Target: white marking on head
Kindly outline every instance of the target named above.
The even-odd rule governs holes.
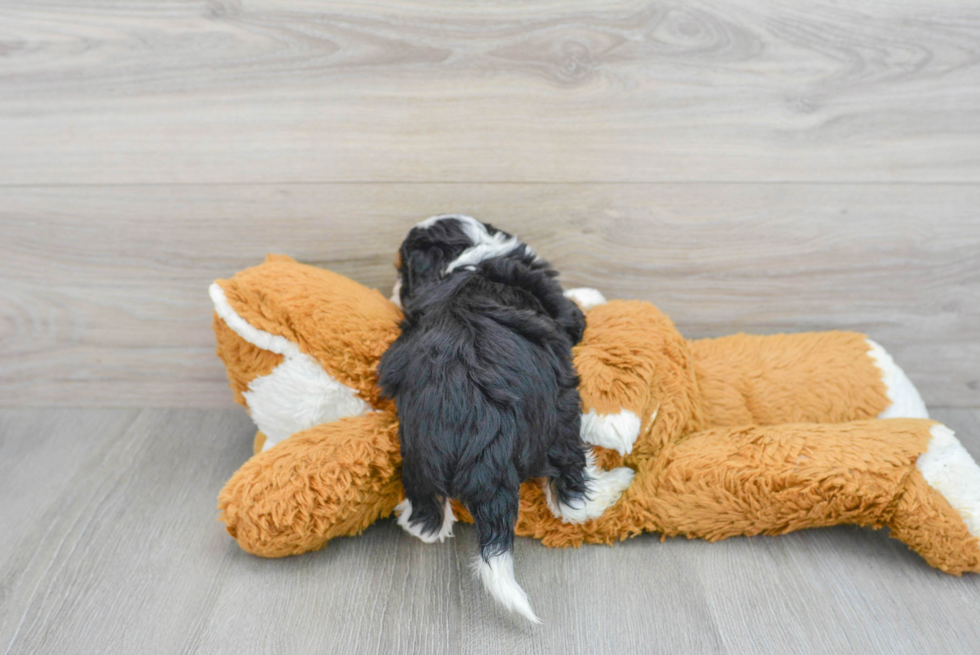
[[[507,610],[517,612],[533,623],[540,625],[541,621],[534,613],[529,603],[527,595],[517,582],[514,576],[513,567],[513,558],[511,552],[506,552],[490,557],[488,562],[478,555],[473,567],[483,583],[485,589]]]
[[[443,272],[447,274],[458,268],[463,268],[476,265],[488,259],[506,255],[523,246],[526,250],[536,261],[540,258],[530,247],[523,243],[516,237],[500,232],[491,235],[483,223],[471,216],[459,214],[446,214],[431,217],[419,223],[415,227],[427,229],[440,220],[454,219],[459,221],[462,229],[473,245],[462,252],[456,259],[449,263]]]

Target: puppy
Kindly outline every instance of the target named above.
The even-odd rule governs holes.
[[[584,315],[576,304],[564,296],[553,269],[530,248],[511,235],[464,215],[435,216],[413,227],[402,245],[396,265],[400,276],[392,298],[405,312],[401,335],[385,354],[379,366],[380,384],[386,395],[395,399],[399,414],[403,481],[407,498],[397,507],[399,526],[428,543],[450,537],[454,518],[449,499],[459,499],[472,515],[479,535],[480,554],[475,567],[487,590],[505,607],[539,623],[524,592],[514,578],[512,553],[521,481],[543,476],[552,512],[570,522],[596,518],[623,490],[619,488],[610,502],[600,488],[601,506],[591,503],[593,481],[603,475],[594,466],[580,437],[581,407],[571,350],[584,334]]]

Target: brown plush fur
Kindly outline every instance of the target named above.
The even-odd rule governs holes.
[[[980,570],[980,546],[950,504],[926,483],[914,465],[929,443],[931,421],[911,419],[871,420],[889,404],[863,335],[840,332],[763,337],[742,335],[699,341],[685,341],[667,317],[647,302],[614,301],[588,311],[586,334],[574,353],[584,408],[606,414],[628,409],[641,417],[642,431],[628,456],[597,448],[598,462],[606,468],[626,464],[637,471],[632,484],[602,518],[576,525],[563,523],[548,510],[538,481],[523,484],[517,534],[537,538],[550,547],[613,542],[648,531],[716,540],[735,535],[779,534],[798,529],[848,523],[888,528],[932,565],[951,573]],[[401,313],[381,295],[339,275],[276,257],[220,283],[234,309],[253,326],[294,341],[333,377],[357,390],[378,411],[313,427],[253,456],[230,480],[219,496],[221,518],[243,549],[273,558],[315,550],[335,536],[358,534],[375,520],[389,515],[401,496],[397,418],[391,403],[380,399],[374,367],[396,334]],[[218,353],[226,364],[237,401],[251,379],[268,373],[279,360],[257,352],[217,319]],[[467,520],[466,512],[456,505],[457,517]]]
[[[880,373],[866,353],[869,348],[864,335],[851,332],[829,332],[763,336],[742,334],[689,342],[706,411],[705,422],[707,426],[739,425],[744,424],[772,425],[810,422],[835,423],[876,417],[888,403]]]
[[[397,436],[397,421],[390,412],[375,412],[362,416],[345,418],[297,433],[278,446],[257,454],[241,467],[221,492],[220,505],[228,531],[247,550],[266,557],[282,557],[317,549],[333,537],[358,534],[379,518],[390,515],[401,494],[399,469],[401,461]]]

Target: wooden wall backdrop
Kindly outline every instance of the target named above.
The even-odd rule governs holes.
[[[691,336],[853,327],[867,332],[889,348],[934,405],[980,406],[980,4],[954,0],[848,3],[808,0],[705,2],[561,1],[348,3],[317,0],[178,1],[142,0],[0,0],[0,405],[227,406],[232,400],[213,350],[207,284],[279,251],[384,288],[392,282],[391,256],[408,225],[434,212],[467,211],[524,236],[563,271],[567,283],[597,286],[612,296],[655,301]]]

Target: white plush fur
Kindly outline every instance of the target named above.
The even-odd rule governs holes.
[[[641,420],[634,412],[625,409],[615,414],[598,414],[594,409],[582,415],[581,426],[581,437],[584,443],[614,450],[623,455],[630,454],[641,429]]]
[[[553,496],[549,480],[543,480],[543,488],[548,506],[556,517],[567,523],[580,523],[600,517],[605,511],[616,502],[631,483],[635,474],[634,470],[628,467],[620,467],[606,471],[598,467],[595,463],[594,457],[591,452],[587,456],[587,465],[586,470],[589,489],[586,498],[569,505],[557,501]]]
[[[449,498],[445,501],[443,522],[439,531],[434,533],[423,532],[421,524],[411,524],[410,520],[412,513],[412,502],[406,498],[395,507],[395,512],[398,513],[397,524],[408,533],[428,544],[438,542],[442,543],[448,538],[452,537],[452,527],[456,521]]]
[[[268,375],[253,379],[243,394],[253,420],[267,438],[264,450],[295,433],[317,425],[350,416],[357,416],[370,411],[370,406],[358,396],[356,391],[328,375],[320,365],[308,355],[302,354],[296,356],[285,356],[284,361]]]
[[[344,417],[361,415],[371,410],[370,406],[358,396],[357,391],[343,384],[328,374],[318,362],[301,351],[297,345],[281,336],[262,331],[249,324],[233,310],[220,286],[212,284],[209,291],[217,313],[227,325],[245,340],[260,348],[282,355],[284,360],[270,374],[253,379],[243,394],[251,416],[258,428],[266,437],[264,451],[297,432]]]
[[[945,497],[947,501],[962,517],[968,529],[973,536],[980,537],[980,468],[956,437],[953,431],[944,425],[938,424],[931,427],[930,432],[932,436],[927,451],[918,458],[916,465],[928,484]]]
[[[513,557],[509,551],[490,558],[488,563],[478,556],[474,563],[474,567],[486,590],[504,607],[508,610],[517,612],[535,624],[541,623],[540,619],[535,615],[530,605],[526,594],[517,582],[514,576],[513,565]]]
[[[483,261],[508,254],[522,245],[518,238],[514,236],[509,236],[501,232],[491,235],[481,222],[470,216],[459,214],[447,214],[430,217],[415,226],[425,229],[441,219],[455,219],[459,221],[464,232],[469,238],[473,245],[462,252],[456,259],[449,263],[444,272],[448,274],[458,268],[463,268],[476,265]],[[528,246],[527,251],[533,255],[534,251]]]
[[[592,288],[575,288],[564,291],[564,296],[569,299],[578,304],[584,312],[596,306],[605,304],[607,301],[603,294],[597,290]]]
[[[886,393],[891,403],[889,407],[879,414],[878,418],[928,418],[928,413],[925,405],[916,388],[898,365],[882,346],[871,339],[867,339],[870,349],[868,353],[882,373],[882,379],[886,388]]]
[[[400,293],[402,285],[402,280],[400,275],[393,286],[392,294],[389,300],[396,305],[400,309],[404,309],[401,302],[400,297]]]

